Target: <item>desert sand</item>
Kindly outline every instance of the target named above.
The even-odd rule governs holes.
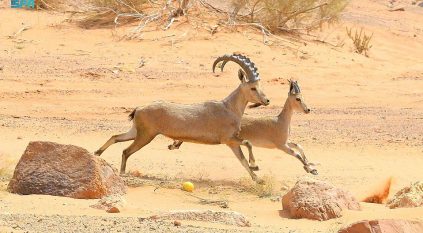
[[[423,208],[390,209],[382,204],[361,203],[363,211],[346,211],[342,218],[321,222],[291,219],[285,214],[280,201],[273,201],[277,195],[284,194],[301,176],[312,176],[304,171],[298,160],[278,150],[254,148],[260,176],[271,177],[276,185],[273,197],[260,197],[245,185],[248,174],[229,149],[223,145],[214,146],[185,143],[179,150],[169,151],[166,146],[173,141],[161,136],[129,158],[127,169],[149,177],[130,187],[125,198],[128,204],[117,215],[89,207],[98,201],[38,195],[23,196],[7,193],[6,188],[14,167],[30,141],[43,140],[77,145],[94,152],[112,135],[123,132],[131,126],[126,117],[132,109],[158,100],[188,103],[224,98],[238,85],[237,66],[229,63],[224,72],[211,73],[211,65],[215,57],[236,51],[248,55],[256,64],[262,77],[262,86],[272,105],[247,110],[246,114],[254,116],[276,115],[281,111],[288,92],[287,78],[298,79],[307,105],[313,110],[310,114],[295,113],[291,127],[291,140],[302,145],[310,161],[321,163],[318,178],[350,191],[359,199],[376,192],[385,181],[392,177],[390,197],[403,187],[423,178],[423,8],[406,1],[397,2],[405,7],[405,11],[388,11],[388,1],[357,0],[350,3],[338,23],[314,33],[316,39],[293,45],[283,44],[269,46],[262,43],[262,34],[253,30],[223,31],[213,34],[184,25],[164,31],[145,32],[142,40],[119,40],[119,36],[131,29],[131,25],[113,29],[84,30],[66,21],[68,15],[54,12],[10,9],[4,1],[0,3],[0,165],[7,170],[0,182],[0,232],[18,231],[55,232],[64,231],[131,231],[232,232],[236,231],[257,232],[335,232],[342,227],[359,220],[369,219],[394,218],[423,220]],[[230,210],[238,211],[248,217],[253,226],[244,228],[201,222],[183,222],[181,227],[174,227],[171,222],[149,223],[138,222],[138,217],[145,217],[163,211],[185,209],[204,209],[223,210],[217,206],[200,204],[197,199],[180,190],[178,184],[186,180],[192,180],[196,186],[194,194],[203,198],[228,200]],[[345,31],[345,26],[363,29],[373,34],[372,45],[368,57],[355,53]],[[122,150],[129,146],[128,142],[112,145],[101,157],[119,169]],[[8,38],[24,26],[32,26],[15,38]]]

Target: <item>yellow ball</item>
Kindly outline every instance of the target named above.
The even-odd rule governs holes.
[[[182,185],[182,189],[185,191],[189,192],[193,192],[194,188],[194,184],[190,182],[184,182]]]

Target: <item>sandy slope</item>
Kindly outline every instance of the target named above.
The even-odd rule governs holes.
[[[210,64],[216,56],[237,51],[247,54],[256,62],[262,77],[265,91],[272,101],[270,107],[248,110],[246,114],[257,116],[278,114],[283,105],[287,91],[286,78],[292,77],[298,79],[307,103],[313,110],[309,115],[296,114],[292,127],[292,140],[303,145],[310,160],[321,162],[319,178],[348,189],[359,197],[369,193],[390,176],[395,180],[391,190],[395,191],[415,180],[423,180],[423,65],[423,8],[407,4],[404,12],[388,12],[385,2],[360,0],[352,3],[344,14],[341,23],[318,33],[318,38],[333,44],[345,43],[344,47],[334,47],[316,42],[308,42],[295,50],[282,46],[264,46],[261,35],[248,31],[244,33],[218,33],[213,36],[184,26],[164,32],[147,32],[143,41],[119,41],[115,35],[121,35],[129,28],[124,28],[114,31],[106,29],[85,31],[63,21],[67,15],[0,8],[0,87],[0,161],[14,166],[28,143],[33,140],[46,140],[78,145],[94,151],[113,134],[126,130],[129,126],[125,116],[134,107],[159,99],[187,103],[224,98],[239,82],[234,76],[237,66],[228,65],[228,69],[217,77],[210,72]],[[172,141],[158,136],[154,141],[129,159],[128,168],[165,180],[196,179],[209,179],[212,183],[202,184],[195,194],[203,197],[228,199],[231,210],[242,212],[249,217],[253,225],[251,231],[335,232],[340,226],[362,219],[385,218],[423,218],[423,208],[390,210],[381,205],[365,204],[362,212],[348,212],[340,219],[323,222],[290,219],[281,211],[281,204],[238,189],[238,180],[248,175],[227,147],[184,144],[179,151],[167,151],[167,145]],[[88,207],[95,201],[43,196],[18,196],[4,192],[6,180],[0,190],[0,226],[7,225],[6,231],[16,224],[18,229],[31,230],[31,225],[37,225],[37,231],[49,226],[33,219],[58,214],[52,222],[59,221],[68,224],[72,218],[66,215],[92,216],[107,216],[105,227],[109,227],[111,215]],[[161,188],[154,192],[154,185],[144,185],[129,190],[126,198],[129,205],[117,216],[139,217],[170,209],[219,209],[219,207],[199,205],[197,200],[176,189]],[[306,175],[298,161],[276,150],[254,148],[261,170],[258,175],[272,175],[283,188],[275,191],[282,193],[300,177]],[[375,35],[369,58],[351,52],[351,44],[346,37],[345,26],[361,27]],[[112,146],[102,157],[118,168],[121,152],[129,143]],[[193,231],[221,229],[231,231],[236,229],[214,224],[188,223],[195,225]],[[19,30],[23,24],[33,26],[15,40],[7,37]],[[95,225],[104,217],[83,218],[73,224],[80,226],[86,220]],[[117,220],[124,229],[134,218]],[[223,182],[228,184],[214,194],[210,191]],[[117,75],[113,71],[115,66],[121,67]],[[146,64],[139,68],[141,58]],[[171,225],[163,222],[165,229]],[[24,213],[36,215],[20,216]]]

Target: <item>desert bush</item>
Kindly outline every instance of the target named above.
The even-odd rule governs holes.
[[[347,5],[348,0],[330,0],[326,1],[322,0],[256,0],[252,7],[250,20],[254,23],[260,23],[271,32],[303,30],[309,31],[320,27],[325,23],[330,23],[336,21],[341,13]],[[235,0],[238,1],[245,1],[243,0]]]
[[[65,0],[36,0],[34,1],[35,7],[35,9],[40,10],[52,10],[61,11],[65,9],[74,8],[76,7],[73,7],[79,3],[77,2]]]
[[[54,0],[35,0],[34,2],[36,10],[37,9],[55,9],[55,7],[57,4],[58,3]]]
[[[359,32],[356,28],[354,35],[352,32],[352,28],[348,29],[348,26],[346,29],[348,37],[352,40],[355,50],[356,53],[363,54],[363,52],[365,56],[368,56],[368,53],[369,49],[373,46],[370,44],[371,38],[372,40],[373,32],[369,37],[365,32],[364,33],[362,27]]]
[[[142,12],[143,6],[147,1],[145,0],[90,0],[90,3],[97,7],[104,8],[112,9],[118,13],[137,13]]]
[[[92,28],[96,28],[109,27],[117,23],[121,24],[125,24],[133,21],[139,19],[143,16],[143,8],[145,8],[144,4],[148,1],[146,0],[89,0],[89,4],[79,8],[84,12],[82,19],[77,20],[78,26],[89,29]]]

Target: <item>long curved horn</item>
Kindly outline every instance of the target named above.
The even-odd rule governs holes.
[[[224,67],[228,61],[232,61],[238,64],[244,71],[249,82],[252,82],[260,80],[259,75],[256,68],[254,63],[247,57],[240,54],[235,54],[231,55],[225,55],[217,58],[214,62],[212,68],[214,73],[216,65],[220,62],[223,62],[221,66],[221,67],[222,72]]]

